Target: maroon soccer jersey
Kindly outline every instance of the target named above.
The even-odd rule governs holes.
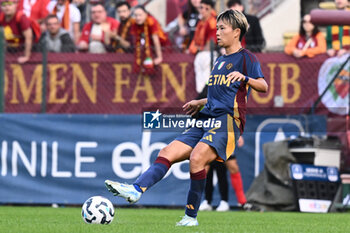
[[[15,15],[10,21],[6,22],[5,17],[1,17],[0,26],[2,26],[4,29],[5,38],[8,45],[9,46],[14,47],[24,43],[24,39],[23,32],[24,31],[31,27],[30,26],[30,22],[28,18],[23,14],[19,17]]]

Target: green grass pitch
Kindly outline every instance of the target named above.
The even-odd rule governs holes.
[[[331,233],[340,232],[350,232],[350,213],[344,213],[316,214],[291,212],[248,212],[240,211],[218,212],[200,212],[198,218],[199,226],[193,227],[175,227],[175,223],[180,220],[184,213],[184,210],[145,208],[116,208],[116,215],[113,221],[110,225],[97,225],[84,223],[81,216],[81,209],[77,207],[56,208],[46,207],[24,207],[0,206],[0,233],[7,233],[16,232],[21,233],[48,233],[53,232],[62,233],[66,232],[72,233],[109,232],[137,233],[150,232],[164,232],[168,233],[177,232],[210,232],[214,233],[225,232],[237,232],[241,233],[245,232],[250,233],[259,232],[274,233],[295,232],[299,233],[304,232],[327,232]]]

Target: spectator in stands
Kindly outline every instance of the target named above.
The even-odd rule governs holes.
[[[125,1],[122,1],[117,3],[116,8],[120,21],[120,25],[117,33],[112,33],[111,36],[114,41],[113,43],[113,47],[115,48],[117,52],[131,52],[131,43],[132,39],[131,30],[132,26],[135,22],[133,18],[131,16],[131,7],[129,3]]]
[[[38,47],[39,51],[42,51],[44,46],[46,46],[48,52],[75,52],[75,45],[67,31],[61,27],[60,22],[57,16],[55,15],[50,15],[46,18],[45,22],[47,30],[42,35],[39,41]]]
[[[97,3],[91,7],[91,22],[84,25],[80,39],[77,47],[81,50],[87,50],[91,53],[105,53],[109,48],[111,41],[111,33],[117,30],[119,26],[119,22],[113,18],[107,16],[107,13],[102,3]]]
[[[188,3],[188,9],[184,12],[178,15],[177,20],[178,18],[179,30],[179,34],[183,37],[184,37],[183,43],[183,47],[188,50],[189,45],[190,45],[195,33],[197,22],[198,24],[199,18],[199,9],[201,0],[189,0]]]
[[[29,18],[36,21],[40,24],[44,21],[46,17],[49,13],[47,9],[47,6],[50,1],[51,0],[19,0],[18,3],[17,10],[19,11],[23,11],[24,14]]]
[[[134,7],[134,6],[138,5],[138,0],[99,0],[103,3],[104,3],[106,11],[108,16],[111,17],[115,18],[116,16],[116,12],[117,4],[123,2],[127,2],[129,5]]]
[[[77,43],[79,39],[80,35],[80,26],[81,16],[80,12],[76,6],[74,4],[70,3],[70,0],[59,0],[55,1],[51,1],[48,5],[48,11],[52,14],[53,14],[57,15],[60,21],[63,28],[68,31],[71,37],[75,43]]]
[[[141,5],[135,6],[134,12],[135,24],[132,25],[132,34],[134,38],[135,56],[134,72],[138,73],[142,73],[151,74],[155,72],[154,66],[159,64],[163,61],[162,50],[162,46],[164,47],[169,46],[169,41],[167,35],[165,34],[157,20],[147,12],[145,8]]]
[[[350,46],[350,25],[341,26],[335,25],[331,26],[328,26],[327,29],[327,38],[326,36],[327,44],[327,54],[330,56],[341,56],[346,53],[349,52]],[[349,10],[349,4],[348,0],[335,0],[335,4],[337,9],[340,10]]]
[[[216,42],[216,14],[214,10],[214,2],[211,0],[201,0],[200,6],[199,10],[201,19],[198,23],[196,27],[195,33],[192,41],[189,47],[189,52],[196,55],[194,62],[195,73],[196,83],[196,90],[199,94],[203,89],[208,79],[210,74],[211,61],[210,42]]]
[[[91,0],[90,1],[82,0],[72,0],[72,2],[78,9],[81,15],[80,28],[82,28],[88,20],[88,15],[87,8],[88,10],[88,5],[91,4]]]
[[[108,16],[114,18],[116,17],[116,6],[117,0],[105,0],[103,1],[104,3],[105,8],[107,12],[107,14]]]
[[[265,41],[262,30],[260,24],[259,19],[255,16],[247,14],[244,13],[244,7],[241,2],[240,0],[229,0],[227,3],[227,8],[240,11],[241,12],[246,16],[249,25],[249,29],[246,34],[242,41],[242,46],[246,48],[252,52],[261,52],[265,46]]]
[[[18,59],[18,63],[23,63],[27,62],[30,58],[32,46],[33,38],[33,33],[31,28],[30,21],[25,14],[16,11],[17,7],[17,0],[1,0],[0,26],[4,27],[4,33],[8,52],[16,52],[22,50],[24,43],[24,56],[20,56]]]
[[[287,45],[284,50],[286,54],[294,56],[296,58],[300,58],[306,56],[311,58],[316,55],[321,54],[326,52],[326,41],[324,36],[319,30],[317,26],[313,25],[311,22],[311,16],[308,14],[303,17],[302,22],[300,26],[299,33],[292,38]]]
[[[127,0],[127,2],[131,5],[129,6],[134,7],[138,5],[138,3],[139,5],[138,0]]]

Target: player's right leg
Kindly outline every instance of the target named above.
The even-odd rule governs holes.
[[[247,201],[245,196],[244,191],[242,179],[238,164],[235,156],[233,155],[226,161],[226,165],[230,173],[231,184],[236,194],[237,200],[239,204],[243,206]]]
[[[173,163],[179,162],[189,158],[192,151],[192,147],[178,140],[175,140],[160,151],[156,160],[135,182],[134,184],[123,184],[118,182],[107,180],[105,182],[107,189],[115,195],[122,197],[131,203],[137,202],[140,198],[143,192],[144,192],[153,185],[161,180],[165,175]]]

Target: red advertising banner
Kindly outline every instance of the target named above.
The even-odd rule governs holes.
[[[259,93],[252,91],[249,103],[250,108],[257,108],[264,112],[268,111],[269,113],[276,112],[281,112],[297,114],[307,112],[312,106],[319,96],[318,89],[318,78],[320,67],[328,56],[317,56],[311,59],[307,58],[298,59],[281,53],[269,53],[265,54],[256,54],[261,63],[262,70],[269,85],[269,89],[267,93]],[[254,112],[259,113],[259,110],[253,109]]]
[[[157,67],[156,75],[152,76],[134,74],[132,68],[134,55],[125,54],[49,54],[48,58],[46,92],[47,113],[74,113],[141,114],[142,108],[157,107],[181,106],[187,101],[196,97],[193,63],[193,56],[173,53],[168,55],[162,64]],[[36,113],[40,112],[43,91],[42,84],[42,67],[41,54],[34,54],[30,62],[23,65],[18,64],[15,58],[8,57],[6,61],[5,90],[5,97],[6,101],[5,112],[21,112]]]
[[[47,70],[46,93],[46,112],[51,113],[75,113],[140,114],[143,108],[153,107],[157,108],[170,107],[180,107],[186,102],[196,97],[195,84],[195,78],[193,64],[194,56],[180,53],[164,54],[164,61],[158,68],[155,76],[140,75],[133,73],[132,66],[134,58],[132,54],[79,54],[49,54]],[[319,71],[327,56],[318,56],[311,59],[305,58],[299,59],[280,53],[269,53],[265,54],[257,54],[266,80],[269,85],[268,93],[259,93],[252,91],[249,101],[250,113],[260,113],[264,114],[287,113],[295,114],[306,113],[319,96],[321,87],[326,85],[327,80],[320,80]],[[17,63],[15,57],[8,56],[6,60],[5,91],[5,112],[21,112],[36,113],[40,112],[42,97],[42,67],[41,54],[34,54],[32,59],[29,63],[21,65]],[[335,98],[341,97],[349,92],[340,85],[335,87],[331,95]],[[320,108],[325,106],[321,103]]]

